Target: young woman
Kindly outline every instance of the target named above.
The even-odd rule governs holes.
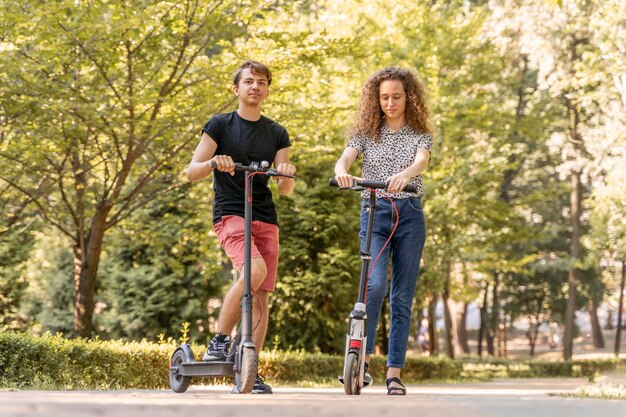
[[[389,395],[406,395],[406,389],[400,379],[401,370],[404,366],[409,333],[412,303],[418,276],[425,236],[425,224],[421,206],[422,184],[422,175],[428,164],[433,138],[428,126],[429,112],[426,102],[424,87],[410,70],[396,67],[389,67],[374,73],[367,81],[363,89],[356,123],[352,128],[347,146],[335,167],[336,179],[340,187],[352,187],[354,177],[347,172],[358,157],[363,156],[362,175],[365,179],[388,182],[388,191],[398,210],[399,222],[395,233],[376,264],[369,278],[367,290],[366,309],[368,318],[365,375],[365,385],[372,384],[371,374],[367,373],[370,356],[374,351],[376,330],[380,317],[381,308],[388,289],[388,265],[391,260],[392,270],[390,282],[390,324],[388,366],[386,385]],[[390,201],[378,196],[370,254],[375,258],[388,239],[396,221],[396,217]],[[367,217],[369,191],[363,191],[361,207],[361,244],[363,250]],[[413,184],[418,188],[415,194],[401,191],[409,184]]]

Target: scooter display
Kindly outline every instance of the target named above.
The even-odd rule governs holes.
[[[340,188],[356,191],[370,190],[369,203],[369,208],[365,238],[364,247],[360,254],[361,260],[361,267],[357,300],[349,316],[348,327],[346,336],[343,375],[339,378],[344,386],[345,395],[360,395],[361,391],[364,386],[365,360],[365,350],[367,342],[367,324],[366,303],[367,283],[370,271],[371,257],[371,244],[376,206],[376,196],[377,190],[386,190],[388,184],[384,182],[368,180],[355,180],[353,186],[349,188]],[[415,185],[407,185],[403,191],[408,192],[416,192]],[[336,179],[332,177],[329,181],[330,186],[338,187]]]
[[[258,353],[252,339],[253,328],[252,319],[251,261],[253,175],[279,176],[293,178],[293,176],[284,175],[269,167],[269,163],[265,161],[252,162],[248,165],[235,164],[235,170],[245,173],[245,193],[244,214],[245,220],[244,243],[244,259],[243,278],[244,288],[241,302],[242,314],[238,329],[237,334],[230,346],[226,361],[196,361],[195,356],[189,344],[182,344],[176,348],[169,362],[169,381],[171,389],[175,392],[182,393],[188,389],[192,381],[192,377],[235,377],[235,383],[232,393],[250,393],[253,388],[258,370]],[[211,165],[216,168],[214,161]]]

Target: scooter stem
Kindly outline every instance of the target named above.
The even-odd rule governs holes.
[[[369,273],[369,267],[371,260],[371,243],[373,231],[374,217],[376,206],[376,195],[374,191],[370,189],[370,198],[369,196],[370,207],[368,215],[366,234],[364,251],[361,254],[362,265],[360,274],[358,298],[357,299],[357,303],[364,303],[367,283],[367,277]]]
[[[253,177],[250,176],[251,171],[244,171],[245,184],[244,215],[245,219],[244,238],[244,286],[241,304],[242,313],[241,320],[241,336],[244,343],[252,341],[252,305],[251,282],[251,239],[252,217],[252,207]]]

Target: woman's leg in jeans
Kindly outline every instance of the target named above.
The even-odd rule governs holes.
[[[420,266],[421,256],[425,240],[425,224],[419,198],[397,200],[396,202],[399,212],[399,223],[392,242],[392,272],[390,294],[390,313],[391,321],[390,325],[389,352],[387,363],[388,368],[398,368],[397,375],[390,376],[399,376],[399,368],[404,368],[410,325],[412,304]]]
[[[370,356],[374,351],[376,332],[384,299],[387,293],[388,287],[388,278],[387,274],[389,257],[389,246],[387,246],[376,262],[368,280],[366,297],[367,331],[366,360],[368,362]],[[389,235],[391,221],[389,203],[378,200],[375,215],[370,252],[371,256],[370,268],[378,256]],[[361,251],[365,250],[365,231],[367,224],[367,216],[368,212],[367,209],[361,211]]]

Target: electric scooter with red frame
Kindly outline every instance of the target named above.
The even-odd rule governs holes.
[[[376,204],[376,194],[382,190],[386,191],[388,184],[380,181],[366,180],[355,180],[352,187],[339,189],[344,190],[361,191],[369,189],[370,193],[369,200],[369,209],[363,250],[360,254],[361,258],[361,268],[357,300],[349,316],[348,328],[346,336],[343,375],[339,378],[344,386],[345,395],[360,395],[361,391],[364,386],[365,360],[365,350],[367,342],[367,322],[366,305],[367,283],[371,270],[370,266],[371,260],[371,244]],[[402,190],[406,192],[416,192],[416,186],[409,184]],[[338,187],[336,179],[332,177],[329,181],[330,186]],[[398,219],[396,210],[396,223],[389,238],[394,234]],[[382,253],[389,241],[388,239],[378,255]],[[390,199],[395,210],[394,202],[384,193],[380,193],[385,197]],[[372,269],[378,259],[378,256],[372,265]]]

